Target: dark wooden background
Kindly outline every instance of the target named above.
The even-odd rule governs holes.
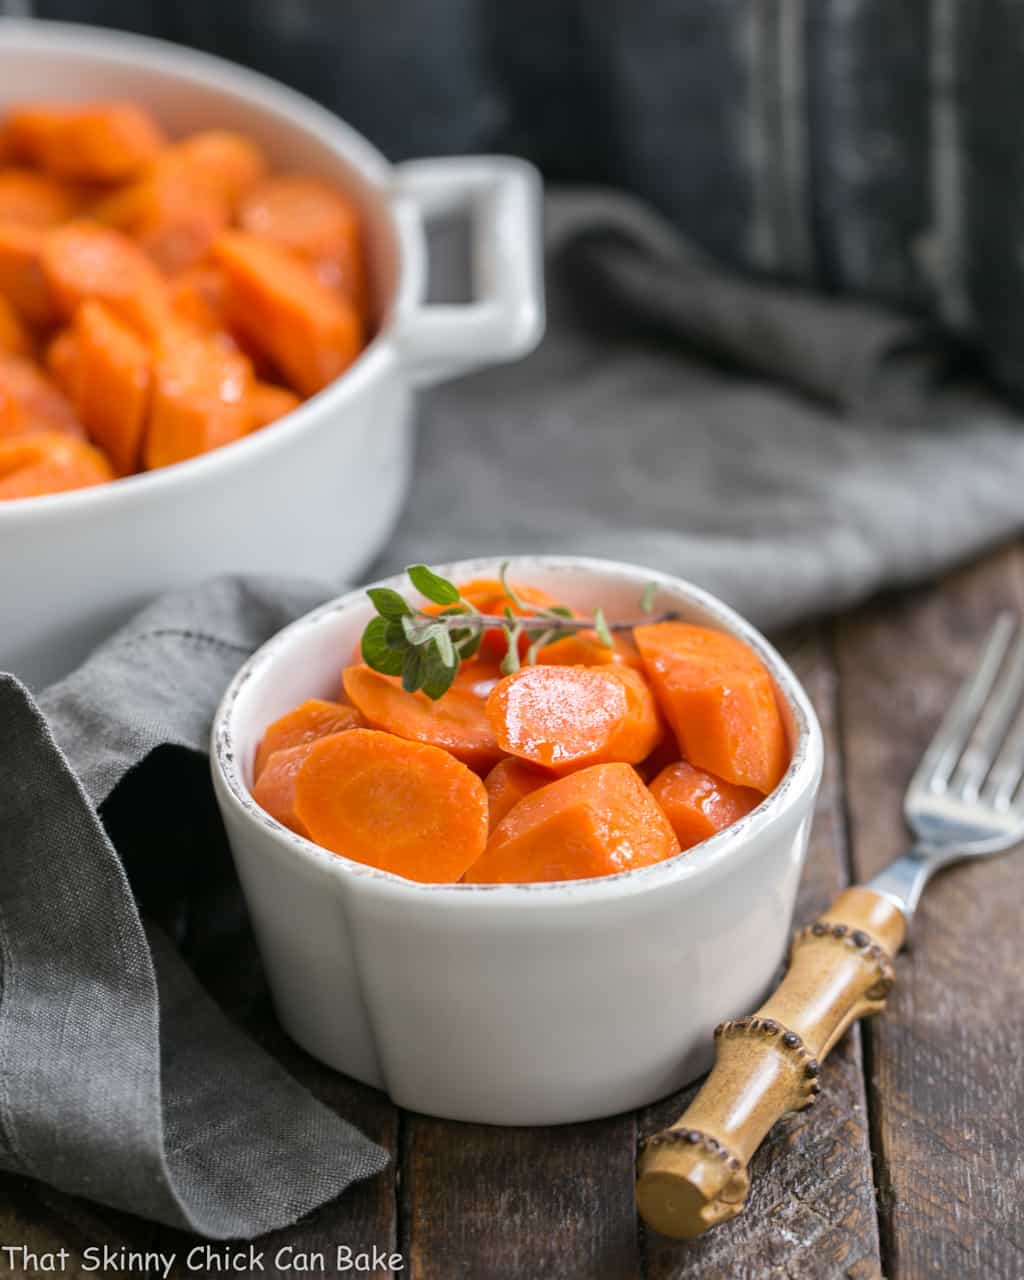
[[[746,1214],[692,1244],[677,1244],[645,1234],[633,1213],[633,1172],[637,1140],[671,1120],[688,1099],[685,1092],[635,1114],[561,1128],[512,1130],[448,1123],[397,1111],[383,1096],[335,1075],[288,1044],[265,1008],[251,1027],[316,1093],[393,1152],[393,1169],[260,1245],[332,1252],[337,1244],[401,1251],[412,1280],[760,1280],[772,1277],[941,1277],[945,1280],[1020,1280],[1024,1275],[1024,969],[1021,958],[1024,858],[1024,851],[950,870],[929,889],[886,1016],[852,1031],[826,1063],[820,1104],[780,1125],[753,1162],[753,1191]],[[827,738],[828,760],[796,922],[809,921],[844,884],[871,875],[905,844],[899,808],[903,786],[957,682],[970,667],[993,616],[1000,608],[1024,609],[1024,549],[1011,547],[931,587],[880,600],[850,614],[782,637],[784,649],[813,696]],[[193,1238],[59,1194],[25,1179],[0,1177],[0,1242],[80,1253],[88,1244],[177,1251],[180,1276]]]

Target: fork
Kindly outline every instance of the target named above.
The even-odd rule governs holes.
[[[893,958],[905,942],[919,899],[933,873],[952,862],[1003,852],[1024,839],[1024,638],[1013,613],[998,615],[976,668],[960,688],[908,785],[903,814],[914,839],[912,846],[865,885],[847,888],[818,920],[794,935],[786,977],[755,1015],[722,1023],[715,1029],[716,1061],[704,1085],[675,1124],[648,1139],[640,1153],[636,1194],[639,1213],[657,1232],[681,1239],[691,1238],[741,1212],[749,1189],[748,1162],[780,1116],[810,1106],[820,1093],[820,1063],[855,1019],[882,1010],[894,980]]]

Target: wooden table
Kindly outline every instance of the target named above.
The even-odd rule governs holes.
[[[780,1124],[754,1161],[752,1198],[743,1216],[691,1244],[652,1239],[638,1224],[632,1201],[637,1140],[675,1118],[690,1090],[634,1114],[555,1129],[512,1130],[448,1123],[398,1111],[380,1095],[332,1074],[286,1043],[268,1014],[263,1036],[311,1088],[392,1152],[392,1172],[358,1188],[296,1226],[264,1241],[267,1275],[295,1275],[270,1263],[276,1249],[293,1244],[298,1256],[321,1250],[333,1259],[336,1245],[401,1251],[413,1280],[681,1280],[692,1277],[942,1277],[946,1280],[1024,1278],[1024,969],[1021,953],[1024,853],[955,868],[931,886],[885,1017],[855,1029],[832,1055],[822,1073],[823,1095],[817,1106]],[[902,594],[782,638],[783,647],[814,699],[826,736],[828,762],[796,922],[806,923],[851,879],[869,877],[905,844],[899,805],[906,780],[958,680],[970,668],[993,614],[1002,607],[1024,608],[1024,550],[1002,551],[931,588]],[[179,1276],[195,1239],[63,1196],[26,1179],[0,1178],[0,1242],[79,1252],[88,1244],[177,1251]],[[333,1263],[311,1274],[341,1275]]]

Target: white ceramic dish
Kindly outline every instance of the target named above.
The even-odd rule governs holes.
[[[524,556],[513,560],[512,577],[547,589],[570,606],[603,606],[611,619],[634,616],[645,583],[658,582],[657,606],[738,635],[758,650],[776,682],[793,744],[792,763],[777,791],[741,822],[688,853],[648,868],[603,879],[522,886],[426,886],[340,858],[289,832],[256,805],[249,794],[253,753],[266,725],[308,696],[336,696],[340,676],[372,611],[362,590],[324,606],[276,635],[243,666],[224,697],[213,729],[212,764],[216,792],[281,1021],[307,1051],[349,1075],[382,1088],[406,1108],[449,1118],[500,1124],[548,1124],[583,1120],[643,1105],[678,1088],[710,1066],[714,1024],[757,1007],[784,952],[822,765],[821,734],[805,692],[775,650],[732,610],[689,583],[632,566],[596,560]],[[439,570],[456,581],[496,575],[496,561],[464,561]],[[410,593],[407,582],[397,578],[385,583]]]
[[[189,462],[88,490],[0,504],[0,666],[37,685],[70,669],[97,640],[152,595],[221,572],[293,572],[299,563],[307,575],[333,581],[358,572],[383,544],[399,512],[410,473],[413,387],[493,362],[519,357],[536,344],[543,326],[539,231],[539,181],[530,165],[505,157],[448,158],[391,166],[366,140],[324,109],[277,83],[218,59],[149,39],[63,24],[0,21],[0,105],[25,99],[131,99],[148,105],[172,135],[215,125],[242,130],[263,143],[275,167],[323,175],[352,193],[363,213],[377,310],[377,335],[349,372],[284,420],[231,446]],[[476,299],[467,305],[425,306],[426,264],[423,220],[458,208],[468,212],[472,226]]]

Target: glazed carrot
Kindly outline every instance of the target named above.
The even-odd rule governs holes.
[[[257,380],[254,384],[250,399],[252,418],[251,430],[261,428],[293,411],[301,404],[300,398],[289,390],[267,382]]]
[[[178,167],[188,174],[194,185],[211,191],[225,201],[230,211],[267,173],[267,162],[264,153],[250,138],[229,130],[211,129],[192,134],[165,151],[165,163],[170,167]]]
[[[683,850],[688,849],[736,822],[760,804],[763,798],[761,792],[748,788],[735,786],[680,760],[662,770],[650,784],[650,791],[670,822]]]
[[[0,294],[0,352],[26,357],[31,356],[33,349],[32,338],[18,314],[10,303]]]
[[[18,437],[0,441],[0,500],[40,496],[50,493],[95,485],[114,479],[114,474],[104,455],[88,444],[67,434],[52,433]]]
[[[78,341],[72,329],[69,327],[57,333],[46,348],[45,357],[45,367],[57,385],[73,403],[76,395],[77,364],[78,356]]]
[[[650,753],[659,737],[660,724],[653,696],[642,675],[625,665],[607,664],[600,666],[526,666],[502,680],[487,699],[487,717],[501,750],[561,774],[599,763],[618,762],[637,763]]]
[[[311,265],[322,283],[338,290],[355,305],[360,314],[366,313],[367,295],[359,215],[354,204],[329,185],[315,178],[292,175],[270,177],[251,189],[241,202],[238,211],[238,224],[243,230],[270,240],[299,255]]]
[[[185,337],[170,344],[154,366],[151,408],[143,449],[144,466],[151,469],[188,459],[241,438],[251,427],[250,395],[253,379],[251,366],[246,357],[237,352],[226,351],[210,339],[202,335]]]
[[[75,342],[73,383],[75,404],[80,418],[93,441],[106,452],[116,472],[125,475],[137,470],[140,462],[143,433],[148,413],[152,378],[152,357],[146,345],[102,303],[88,300],[76,309],[72,327]]]
[[[252,791],[253,798],[262,808],[283,825],[305,837],[308,833],[295,812],[295,799],[296,779],[299,771],[307,759],[316,739],[270,753],[256,778]]]
[[[28,169],[11,167],[0,170],[0,222],[43,228],[55,226],[73,217],[80,204],[78,194],[62,183]]]
[[[515,616],[522,616],[532,609],[555,606],[559,602],[542,589],[527,585],[511,584],[515,595],[528,608],[524,609],[510,597],[499,579],[474,579],[458,585],[459,594],[482,614],[502,617],[507,607]],[[481,658],[500,661],[507,651],[506,637],[500,628],[492,628],[484,632],[479,651]],[[519,638],[520,657],[525,656],[533,638],[525,634]],[[439,614],[445,606],[428,604],[422,605],[424,612]]]
[[[464,878],[467,883],[523,883],[577,879],[609,875],[650,865],[680,852],[671,825],[631,766],[616,763],[593,766],[556,780],[522,798],[494,828],[483,855],[468,870]]]
[[[494,766],[502,755],[485,714],[485,701],[470,689],[455,684],[439,701],[431,701],[424,693],[406,693],[398,680],[381,674],[365,666],[352,666],[343,671],[343,684],[346,695],[372,727],[412,741],[422,742],[445,750],[475,770],[486,772]]]
[[[138,172],[159,150],[164,142],[163,134],[147,112],[132,103],[99,103],[86,105],[35,103],[10,109],[6,118],[5,132],[8,145],[14,154],[37,165],[55,177],[92,182],[122,181]]]
[[[362,347],[362,325],[355,307],[320,283],[310,267],[279,246],[243,232],[225,232],[213,245],[214,260],[223,268],[228,282],[227,311],[232,327],[276,364],[288,382],[302,395],[314,395],[348,367]]]
[[[204,264],[181,272],[169,285],[171,304],[177,317],[189,325],[208,333],[216,333],[226,330],[225,308],[226,292],[226,282],[223,273],[215,267]]]
[[[738,786],[751,787],[767,795],[779,783],[787,764],[789,749],[771,678],[758,657],[745,643],[723,632],[686,623],[667,622],[634,628],[634,634],[649,678],[662,711],[675,733],[684,760]]]
[[[254,778],[259,778],[270,756],[274,753],[317,740],[319,738],[361,726],[364,722],[358,712],[350,706],[320,699],[309,699],[268,726],[257,749],[254,764]]]
[[[294,813],[312,841],[333,852],[416,881],[432,883],[456,882],[484,850],[487,837],[487,796],[481,779],[444,750],[358,727],[296,749],[309,751],[295,776]],[[263,777],[272,771],[276,757],[272,756]]]
[[[624,634],[615,634],[613,648],[607,648],[593,631],[582,631],[567,636],[541,648],[537,654],[537,662],[543,664],[572,665],[586,665],[625,664],[641,670],[642,665],[638,650],[631,636]]]
[[[0,437],[10,438],[21,435],[49,434],[58,433],[84,439],[85,432],[71,404],[65,395],[51,383],[32,361],[15,355],[1,354],[0,359]]]
[[[491,831],[520,800],[551,781],[554,775],[518,759],[507,757],[499,762],[488,774],[484,780],[489,802],[489,826]]]
[[[69,319],[82,302],[92,299],[105,303],[116,316],[147,341],[161,337],[174,322],[167,286],[158,270],[138,245],[121,233],[84,220],[67,224],[46,234],[41,251],[41,260],[45,277],[62,313]]]
[[[34,325],[47,326],[57,321],[58,315],[56,303],[42,266],[42,252],[47,233],[39,229],[11,223],[0,223],[0,292],[21,316]]]

